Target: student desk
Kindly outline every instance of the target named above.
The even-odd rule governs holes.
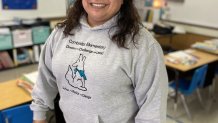
[[[18,106],[32,101],[31,95],[23,89],[17,86],[16,83],[18,79],[16,80],[17,79],[9,81],[8,81],[0,83],[0,123],[2,123],[1,111],[3,111],[3,110]],[[55,103],[55,110],[58,112],[55,112],[58,117],[56,120],[62,122],[60,123],[64,123],[64,120],[63,115],[60,109],[59,110],[58,100],[59,102],[58,98]]]
[[[0,111],[1,111],[8,108],[16,106],[22,104],[32,101],[31,95],[27,92],[21,88],[16,85],[16,81],[18,80],[13,80],[9,81],[0,83]]]
[[[197,57],[198,59],[197,63],[193,65],[189,66],[180,64],[174,64],[165,60],[165,62],[166,66],[172,68],[183,72],[187,72],[188,71],[196,68],[209,63],[214,62],[218,60],[218,56],[198,50],[194,49],[186,49],[189,50],[192,55]],[[165,58],[169,57],[167,56],[169,55],[165,55]]]
[[[166,59],[165,62],[165,63],[168,68],[173,68],[171,69],[175,70],[175,80],[177,83],[176,82],[176,86],[175,93],[176,91],[175,98],[175,105],[174,107],[176,110],[177,106],[178,90],[178,86],[179,72],[187,72],[203,65],[215,62],[218,60],[218,56],[213,54],[207,53],[199,50],[193,49],[186,49],[190,51],[188,52],[199,59],[198,60],[196,64],[189,66],[184,65],[180,64],[175,64],[167,61]],[[168,57],[170,56],[166,55],[165,56],[164,55],[165,59]]]

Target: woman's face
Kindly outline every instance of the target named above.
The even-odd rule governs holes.
[[[120,9],[123,2],[123,0],[82,0],[82,3],[85,10],[88,16],[88,21],[89,25],[93,27],[99,25],[103,24],[104,23],[115,15]]]

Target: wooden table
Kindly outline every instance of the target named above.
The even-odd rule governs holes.
[[[21,88],[16,85],[16,81],[18,80],[10,80],[12,81],[2,82],[0,84],[0,110],[2,110],[12,107],[25,103],[30,102],[32,99],[30,94]]]
[[[172,68],[183,72],[187,72],[188,71],[196,68],[206,64],[214,62],[218,60],[218,56],[213,54],[207,53],[199,50],[193,49],[187,49],[188,52],[194,56],[196,56],[198,59],[197,63],[193,65],[187,66],[188,65],[176,64],[169,62],[166,60],[165,61],[166,66]],[[170,56],[166,55],[165,54],[165,59]]]
[[[216,55],[205,52],[195,49],[187,49],[188,52],[192,55],[197,57],[198,59],[197,63],[193,65],[187,66],[188,65],[176,64],[166,61],[167,57],[171,57],[168,55],[163,56],[165,57],[165,62],[166,66],[175,70],[175,78],[176,86],[175,93],[176,91],[175,98],[175,106],[174,106],[176,110],[177,105],[178,89],[179,85],[178,84],[179,76],[179,72],[187,72],[196,68],[204,65],[207,64],[214,62],[216,62],[218,60],[218,56]]]

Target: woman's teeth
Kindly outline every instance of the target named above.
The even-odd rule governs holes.
[[[93,3],[91,3],[91,6],[96,7],[97,7],[101,8],[106,6],[106,4]]]

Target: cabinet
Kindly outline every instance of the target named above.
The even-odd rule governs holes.
[[[190,48],[192,44],[194,44],[196,42],[203,42],[203,41],[212,39],[215,37],[211,37],[197,34],[189,33],[185,33],[187,34],[177,34],[161,35],[156,35],[155,37],[158,42],[159,42],[163,49],[166,49],[166,46],[168,50],[169,48],[175,50],[182,50]]]
[[[39,55],[44,43],[50,34],[51,31],[50,26],[48,21],[39,21],[41,22],[36,22],[29,24],[24,24],[22,23],[18,25],[14,25],[4,26],[0,27],[0,70],[3,70],[21,66],[24,65],[35,63],[37,63],[39,59]]]

